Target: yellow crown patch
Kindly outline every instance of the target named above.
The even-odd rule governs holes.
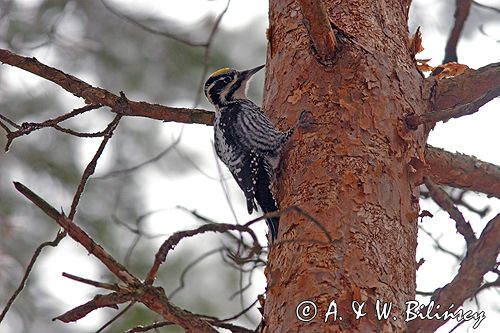
[[[210,77],[211,77],[231,71],[231,68],[226,68],[228,67],[224,68],[218,70],[210,75]]]

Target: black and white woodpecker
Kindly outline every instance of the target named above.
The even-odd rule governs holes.
[[[272,187],[279,161],[281,149],[284,144],[293,133],[294,128],[284,132],[277,129],[259,107],[247,98],[247,86],[251,77],[266,65],[262,65],[252,69],[241,71],[229,68],[223,68],[210,75],[205,84],[204,91],[207,98],[216,108],[214,127],[215,149],[218,156],[228,168],[245,195],[249,214],[257,209],[256,202],[264,213],[278,211],[278,206],[272,192]],[[279,216],[266,219],[273,241],[278,236]]]

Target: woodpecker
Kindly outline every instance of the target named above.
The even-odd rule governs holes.
[[[214,105],[216,110],[214,126],[214,144],[217,155],[228,168],[246,197],[247,208],[250,215],[259,205],[264,213],[278,211],[278,205],[272,192],[272,187],[275,177],[275,172],[278,167],[281,149],[293,132],[295,127],[283,132],[277,129],[259,107],[247,98],[247,85],[252,76],[266,66],[262,65],[252,69],[240,71],[230,68],[223,68],[211,74],[205,83],[204,90],[206,96],[210,103]],[[279,216],[266,219],[273,241],[278,236]]]

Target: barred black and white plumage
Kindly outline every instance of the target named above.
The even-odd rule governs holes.
[[[265,66],[261,66],[245,71],[238,71],[228,68],[221,69],[210,76],[205,83],[205,93],[208,99],[216,108],[216,113],[214,126],[215,148],[218,156],[228,168],[245,195],[249,215],[259,205],[264,213],[278,211],[278,205],[272,193],[272,186],[275,176],[275,171],[279,164],[280,152],[283,145],[293,133],[293,128],[286,132],[278,130],[256,104],[246,98],[246,92],[247,84],[252,75]],[[277,238],[279,223],[279,217],[266,219],[273,240]]]

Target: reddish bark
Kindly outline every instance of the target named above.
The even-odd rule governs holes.
[[[473,156],[457,153],[454,154],[438,148],[427,146],[425,153],[425,158],[429,165],[429,174],[436,183],[464,189],[481,192],[494,197],[500,198],[500,166],[485,162],[478,159]]]
[[[290,127],[304,109],[312,112],[313,121],[294,136],[283,158],[283,170],[278,189],[282,209],[296,204],[321,222],[334,240],[330,243],[314,223],[292,212],[282,215],[278,242],[271,248],[267,273],[269,287],[264,312],[266,323],[263,332],[401,332],[405,326],[404,319],[379,321],[374,316],[375,300],[393,303],[393,313],[401,313],[405,302],[414,298],[416,262],[415,258],[418,206],[418,187],[412,183],[409,162],[420,157],[427,137],[422,128],[408,133],[402,121],[404,115],[413,112],[417,114],[430,111],[430,104],[425,96],[423,79],[416,69],[407,49],[408,39],[406,7],[389,1],[324,2],[331,20],[343,36],[338,39],[336,62],[331,67],[320,64],[314,55],[298,2],[290,0],[270,1],[270,26],[264,108],[282,128]],[[296,319],[296,307],[302,300],[312,300],[318,305],[318,318],[306,323]],[[336,300],[342,320],[323,322],[331,300]],[[368,315],[355,321],[351,308],[351,301],[365,302]]]

